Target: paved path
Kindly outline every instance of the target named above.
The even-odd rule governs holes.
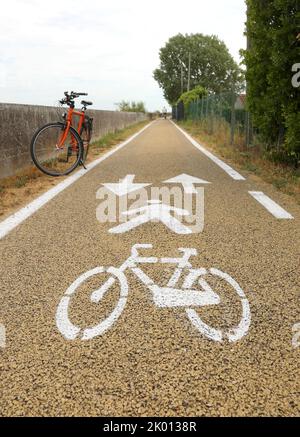
[[[247,179],[234,178],[193,145],[169,120],[159,120],[130,142],[55,197],[1,240],[0,291],[0,316],[2,343],[5,329],[6,347],[1,347],[0,415],[247,415],[300,415],[299,349],[292,345],[293,327],[300,320],[299,297],[300,237],[300,208],[288,197],[275,191],[271,185]],[[129,183],[151,184],[158,187],[183,185],[162,182],[182,174],[190,175],[211,183],[194,185],[204,188],[205,220],[203,232],[198,233],[178,234],[161,222],[148,222],[123,233],[108,232],[119,223],[99,223],[95,214],[101,202],[95,194],[104,184],[115,183],[126,177]],[[157,262],[163,257],[178,257],[181,247],[196,249],[190,260],[194,268],[216,268],[207,275],[198,271],[198,295],[201,279],[207,295],[217,293],[219,304],[180,306],[179,301],[187,299],[188,291],[181,286],[171,308],[172,295],[165,307],[159,299],[167,298],[155,293],[154,283],[165,288],[175,267],[170,264]],[[128,283],[128,296],[125,308],[118,318],[117,312],[126,301],[126,278],[118,269],[92,275],[88,278],[81,275],[99,266],[121,266],[130,255],[132,246],[142,243],[153,245],[153,249],[140,249],[140,255],[158,258],[155,263],[137,265],[148,275],[141,277],[141,271],[124,270]],[[90,301],[90,294],[113,275],[118,275],[122,285],[120,301],[120,284],[117,279],[98,305]],[[85,279],[72,294],[64,295],[78,277]],[[233,329],[240,324],[242,338],[235,340]],[[264,207],[265,197],[256,193],[265,193],[269,200]],[[237,282],[241,288],[240,295],[234,288]],[[222,277],[216,272],[224,272],[230,276]],[[281,211],[283,218],[274,217]],[[233,278],[235,282],[230,284],[227,278]],[[88,329],[98,325],[98,331]],[[145,285],[149,277],[154,281]],[[244,308],[245,319],[241,322]]]

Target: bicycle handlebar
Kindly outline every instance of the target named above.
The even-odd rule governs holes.
[[[72,104],[74,99],[79,97],[80,96],[86,96],[89,94],[87,93],[77,92],[71,91],[70,94],[67,90],[65,93],[64,91],[65,98],[58,101],[60,102],[58,103],[70,105]]]
[[[71,91],[71,95],[72,95],[76,97],[82,96],[86,96],[89,94],[87,93],[77,92]]]

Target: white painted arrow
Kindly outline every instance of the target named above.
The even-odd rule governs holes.
[[[104,187],[111,191],[115,194],[120,197],[129,193],[133,192],[150,185],[152,184],[147,183],[133,183],[133,181],[135,177],[135,175],[127,175],[124,179],[117,183],[108,183],[102,184]]]
[[[180,216],[188,216],[189,212],[183,209],[174,207],[164,204],[158,200],[152,200],[147,202],[147,205],[137,209],[133,209],[122,213],[124,215],[130,216],[134,215],[139,212],[140,214],[132,218],[126,222],[114,227],[108,230],[111,233],[119,234],[122,233],[127,232],[143,224],[153,221],[159,221],[166,225],[169,229],[178,234],[191,234],[192,232],[188,227],[184,225],[172,215],[171,216],[171,211],[176,212]]]
[[[202,179],[185,174],[181,174],[171,179],[164,181],[164,183],[178,183],[182,184],[185,192],[189,194],[197,194],[197,192],[194,186],[194,184],[209,184],[211,183]]]

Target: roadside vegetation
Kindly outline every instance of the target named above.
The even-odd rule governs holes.
[[[116,104],[117,107],[119,111],[124,112],[133,112],[146,113],[145,103],[142,101],[135,102],[135,101],[130,102],[128,101],[122,100],[121,102],[117,103]]]
[[[198,99],[200,99],[206,96],[207,96],[207,90],[201,86],[198,85],[193,89],[182,94],[179,98],[177,102],[177,104],[181,102],[183,103],[185,110],[186,111],[187,111],[191,103]]]
[[[44,174],[34,167],[19,171],[15,176],[0,179],[0,220],[2,220],[8,215],[26,204],[64,179],[64,177],[56,178]],[[144,127],[150,121],[146,120],[112,133],[108,133],[97,141],[93,142],[90,146],[87,162],[89,163],[117,144],[125,140]]]
[[[166,99],[171,106],[176,104],[181,95],[186,91],[189,91],[199,86],[205,89],[208,94],[215,93],[217,94],[234,89],[238,91],[244,86],[244,76],[241,69],[234,60],[224,42],[214,35],[206,35],[198,33],[196,34],[178,34],[170,38],[165,45],[159,50],[160,66],[153,73],[154,78],[162,89]]]
[[[260,0],[247,0],[248,14],[246,29],[246,33],[248,40],[248,50],[241,51],[246,69],[247,91],[247,108],[251,114],[253,123],[270,154],[279,161],[286,162],[296,166],[300,165],[300,81],[292,78],[298,69],[300,58],[300,12],[298,0],[280,0],[264,2]]]
[[[300,203],[300,66],[299,62],[300,38],[300,16],[298,0],[279,0],[266,2],[261,0],[245,0],[247,7],[247,19],[245,31],[247,38],[247,50],[241,50],[245,71],[236,64],[224,42],[212,35],[194,34],[176,35],[169,39],[159,52],[160,64],[153,74],[169,104],[173,107],[173,117],[194,137],[228,161],[274,185],[277,189],[292,196]]]
[[[231,164],[236,166],[243,171],[259,177],[266,182],[271,183],[275,188],[284,193],[293,196],[299,205],[300,203],[300,169],[283,162],[276,160],[272,160],[269,153],[265,151],[263,146],[259,144],[253,144],[249,147],[246,147],[242,138],[237,137],[234,144],[230,143],[229,127],[227,123],[220,124],[212,135],[207,125],[194,121],[190,120],[177,123],[188,132],[199,142]]]

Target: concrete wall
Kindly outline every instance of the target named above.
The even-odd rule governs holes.
[[[67,110],[67,108],[63,108],[43,106],[0,103],[0,178],[13,175],[19,170],[30,165],[31,161],[29,150],[31,139],[35,131],[44,124],[49,122],[62,120],[61,114]],[[92,140],[96,140],[108,133],[146,119],[147,115],[138,113],[129,113],[113,111],[92,110],[88,110],[87,113],[94,118],[94,127]]]

